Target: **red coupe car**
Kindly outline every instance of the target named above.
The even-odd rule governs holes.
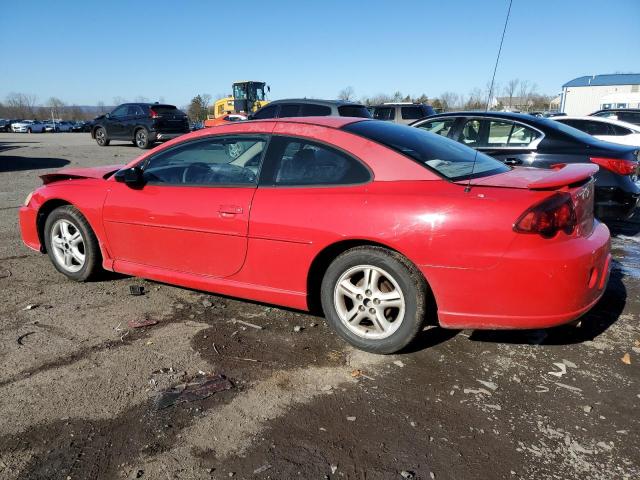
[[[574,164],[550,170],[510,167],[454,141],[414,128],[362,118],[309,117],[233,123],[188,134],[155,148],[124,167],[76,168],[43,175],[44,184],[29,196],[20,211],[21,234],[28,247],[48,254],[57,270],[78,282],[91,278],[100,268],[197,289],[301,309],[320,304],[328,321],[343,338],[360,349],[380,353],[393,353],[408,345],[426,322],[438,322],[442,327],[492,329],[543,328],[573,321],[589,310],[601,296],[609,279],[610,239],[607,227],[593,219],[593,178],[597,165]]]

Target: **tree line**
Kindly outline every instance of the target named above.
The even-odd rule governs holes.
[[[391,102],[429,103],[438,112],[461,110],[483,110],[487,107],[491,110],[507,110],[530,111],[549,110],[552,97],[537,92],[537,85],[527,80],[516,79],[508,80],[504,85],[495,84],[492,89],[489,83],[483,88],[473,88],[468,94],[446,91],[435,97],[430,97],[424,93],[417,95],[404,94],[398,90],[392,94],[380,94],[358,98],[353,87],[349,86],[338,92],[338,99],[349,101],[358,101],[368,106]],[[57,97],[51,97],[42,104],[38,104],[36,95],[12,92],[5,97],[4,101],[0,101],[0,118],[23,119],[48,119],[53,118],[65,120],[88,120],[110,111],[116,106],[129,101],[122,97],[114,97],[110,106],[101,100],[94,106],[69,105]],[[192,121],[204,121],[212,112],[212,94],[201,93],[194,96],[188,105],[182,107]],[[150,102],[148,98],[139,95],[132,100],[135,102]],[[163,103],[165,98],[160,98],[158,102]]]
[[[483,90],[477,87],[472,89],[467,95],[450,91],[446,91],[435,97],[430,97],[423,93],[418,96],[406,95],[399,91],[391,95],[382,93],[373,96],[357,98],[353,87],[346,87],[338,92],[338,99],[349,101],[358,101],[368,106],[392,102],[427,103],[440,112],[463,110],[515,110],[527,112],[532,111],[549,110],[551,101],[553,97],[549,95],[538,93],[536,84],[526,80],[515,79],[509,80],[503,87],[498,83],[494,84],[492,89],[489,81]]]

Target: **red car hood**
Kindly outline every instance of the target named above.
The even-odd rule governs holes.
[[[95,179],[102,178],[109,173],[122,169],[123,165],[108,165],[104,166],[87,168],[68,168],[57,171],[57,172],[45,174],[40,176],[43,181],[43,184],[46,184],[58,181],[72,179],[92,178]]]
[[[557,169],[545,169],[526,167],[517,167],[507,172],[491,176],[474,179],[471,180],[471,185],[528,189],[536,190],[541,189],[553,189],[579,182],[594,175],[599,169],[598,165],[588,164],[569,164]],[[467,185],[468,180],[455,182],[462,185]]]

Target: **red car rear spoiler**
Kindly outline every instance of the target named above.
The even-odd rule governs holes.
[[[527,185],[527,189],[537,190],[550,189],[573,184],[581,181],[592,176],[598,172],[599,168],[597,165],[587,164],[568,164],[541,179],[535,180]]]

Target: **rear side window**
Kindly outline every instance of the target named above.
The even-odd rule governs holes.
[[[327,106],[323,105],[311,104],[301,104],[301,111],[300,116],[331,116],[331,108]]]
[[[509,171],[509,167],[495,159],[452,140],[427,132],[423,129],[406,126],[388,122],[379,122],[361,121],[345,125],[342,129],[384,145],[406,156],[429,169],[452,181],[456,181],[488,176]]]
[[[340,116],[350,117],[371,118],[371,115],[369,111],[365,106],[361,105],[343,105],[338,107],[338,111]]]
[[[613,135],[620,136],[628,135],[633,133],[633,131],[627,128],[619,126],[619,125],[610,124],[609,127],[614,131]]]
[[[264,107],[255,113],[253,116],[254,119],[264,119],[275,118],[278,107],[277,105],[273,105],[269,106],[269,105]]]
[[[401,109],[401,113],[402,119],[409,120],[416,120],[421,118],[425,116],[421,106],[402,106]]]
[[[395,107],[376,107],[373,114],[374,119],[387,121],[395,119]]]
[[[285,104],[280,106],[280,112],[279,117],[294,117],[298,116],[298,113],[300,109],[299,105],[293,104]]]
[[[505,147],[524,148],[528,147],[541,135],[536,131],[521,124],[502,120],[474,119],[470,119],[463,126],[460,136],[459,141],[471,147],[478,148],[494,148]]]
[[[450,118],[442,119],[437,119],[423,123],[422,123],[416,127],[429,132],[434,133],[448,138],[450,132],[454,125],[456,121],[455,116]]]
[[[632,112],[619,112],[617,116],[618,120],[639,125],[640,125],[640,113]]]
[[[269,161],[273,168],[272,177],[266,182],[277,185],[286,186],[324,185],[343,185],[364,183],[370,180],[370,174],[367,168],[356,159],[338,150],[323,144],[293,137],[274,136],[270,142],[268,154]]]

